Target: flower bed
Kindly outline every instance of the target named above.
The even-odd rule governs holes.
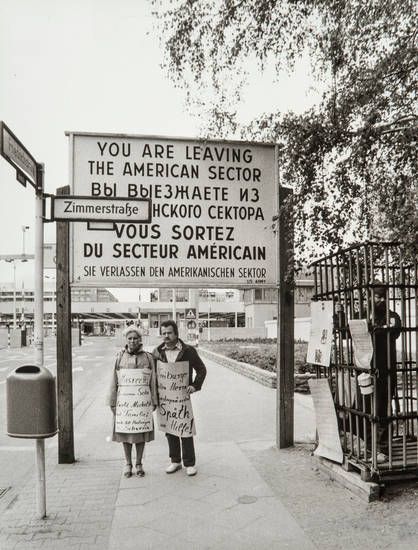
[[[272,339],[256,339],[248,340],[232,340],[206,341],[200,341],[201,346],[216,353],[224,355],[238,361],[254,365],[265,370],[276,372],[276,358],[277,354],[276,341]],[[306,362],[307,342],[295,342],[295,372],[299,373],[307,371]]]
[[[277,354],[276,341],[272,339],[252,339],[240,340],[199,341],[200,347],[237,362],[245,364],[240,370],[241,374],[248,376],[248,366],[253,366],[271,373],[276,373],[276,358]],[[307,342],[295,342],[295,391],[305,393],[309,391],[307,380],[315,374],[309,372],[308,365],[306,364]],[[266,384],[263,376],[257,376],[258,381],[273,388],[275,385]],[[233,370],[238,370],[235,365]],[[221,362],[226,366],[225,362]]]

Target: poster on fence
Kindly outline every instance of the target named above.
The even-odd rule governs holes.
[[[365,369],[370,369],[373,355],[373,346],[371,336],[369,332],[367,319],[360,319],[356,320],[349,320],[349,326],[354,355],[354,362],[356,366]]]
[[[121,369],[117,371],[118,379],[118,389],[116,407],[115,428],[115,432],[122,433],[130,433],[147,432],[153,430],[153,407],[150,389],[150,383],[151,371],[148,369]]]
[[[183,437],[192,437],[196,432],[190,395],[186,392],[189,382],[189,365],[188,361],[183,361],[171,363],[166,363],[159,361],[157,363],[157,376],[159,399],[159,405],[157,409],[157,417],[159,429],[164,432]]]
[[[333,301],[320,301],[311,303],[311,327],[307,355],[307,362],[313,364],[329,367],[331,355],[331,350],[333,334]]]
[[[323,457],[341,464],[343,461],[343,457],[336,413],[334,403],[329,385],[329,381],[326,377],[321,379],[312,379],[308,381],[313,401],[316,420],[316,425],[318,436],[318,445],[314,452],[314,455]]]

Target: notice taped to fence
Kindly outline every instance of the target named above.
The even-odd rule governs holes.
[[[312,379],[308,381],[314,405],[316,424],[318,435],[318,445],[314,452],[314,455],[321,456],[341,464],[343,461],[343,454],[339,434],[337,418],[334,404],[329,384],[328,379],[325,378],[321,379]]]
[[[332,341],[333,333],[332,329],[333,319],[333,301],[311,302],[311,327],[307,355],[307,362],[313,364],[329,367],[330,362]]]
[[[158,425],[160,430],[180,437],[190,437],[196,434],[192,407],[190,396],[187,392],[187,388],[189,384],[189,365],[188,361],[183,361],[172,363],[166,363],[159,361],[157,363],[157,378],[159,397],[159,406],[157,409],[157,415]]]
[[[349,320],[349,326],[353,347],[355,366],[366,369],[370,369],[373,355],[373,346],[371,336],[368,329],[368,323],[366,319],[361,319],[357,320]]]
[[[122,433],[132,433],[147,432],[153,430],[153,407],[150,389],[150,383],[151,371],[147,369],[122,369],[117,371],[118,379],[118,389],[116,407],[115,432]]]

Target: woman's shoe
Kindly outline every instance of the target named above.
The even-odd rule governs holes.
[[[139,477],[144,477],[145,475],[145,473],[143,469],[142,464],[136,464],[136,475]]]
[[[132,464],[126,464],[124,468],[123,473],[124,477],[129,478],[132,476]]]

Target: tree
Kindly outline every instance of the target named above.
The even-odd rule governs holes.
[[[245,139],[277,142],[281,150],[281,182],[293,188],[297,259],[306,262],[349,243],[367,240],[399,240],[410,256],[416,253],[417,218],[416,214],[417,150],[417,87],[418,63],[417,32],[418,8],[414,0],[250,0],[185,0],[175,2],[155,1],[166,56],[165,67],[173,80],[188,91],[189,105],[197,105],[206,122],[203,127],[206,137],[221,138],[241,137]],[[238,123],[235,106],[240,99],[240,93],[249,76],[245,69],[249,58],[256,58],[262,70],[266,63],[274,62],[277,73],[284,71],[291,72],[301,56],[308,56],[313,73],[326,89],[318,105],[302,114],[275,112],[265,114],[244,127]],[[209,107],[200,99],[207,88],[213,95],[213,102]]]

